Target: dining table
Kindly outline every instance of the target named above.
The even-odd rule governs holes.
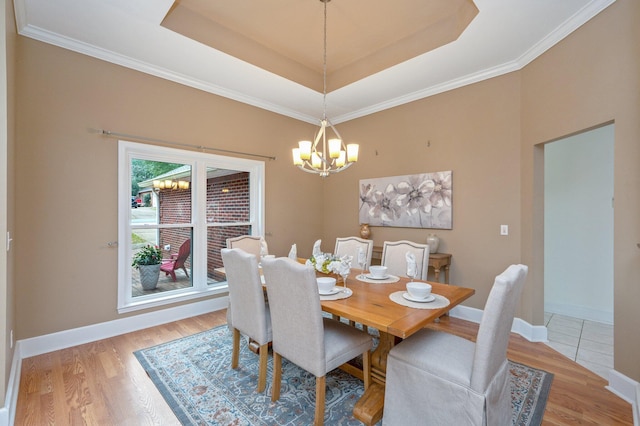
[[[445,314],[450,310],[473,295],[476,290],[455,285],[425,281],[432,285],[432,293],[438,303],[416,303],[404,298],[409,278],[392,276],[384,280],[377,280],[358,269],[352,269],[347,281],[345,297],[320,297],[322,310],[334,316],[378,330],[380,341],[371,354],[371,384],[354,406],[353,416],[367,425],[373,425],[381,419],[383,414],[387,356],[394,346]],[[354,366],[344,365],[346,371],[353,371]],[[341,281],[337,286],[343,286]]]
[[[427,303],[408,301],[401,296],[406,293],[406,285],[411,278],[390,275],[384,279],[376,279],[364,271],[352,268],[345,287],[343,278],[334,274],[324,274],[317,272],[318,277],[330,275],[336,278],[336,290],[341,290],[330,296],[320,296],[321,309],[335,318],[343,318],[353,324],[358,323],[378,331],[379,337],[378,344],[371,354],[371,384],[354,406],[353,416],[366,425],[375,425],[383,416],[387,358],[390,350],[397,344],[447,313],[453,308],[475,294],[475,289],[429,281],[414,280],[431,284],[436,301]],[[352,364],[346,363],[341,368],[354,376],[362,378],[362,370]],[[249,344],[250,348],[257,353],[258,346]],[[298,262],[305,264],[306,259],[297,258]],[[219,272],[225,274],[224,268],[220,268]]]

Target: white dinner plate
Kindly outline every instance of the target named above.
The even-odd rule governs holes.
[[[415,298],[411,296],[408,292],[404,292],[402,295],[404,299],[415,302],[424,303],[431,302],[435,300],[435,296],[432,294],[427,297],[428,298],[421,299]]]
[[[366,277],[364,278],[375,280],[382,280],[387,279],[391,276],[390,275],[386,275],[382,277],[374,277],[373,275],[369,274],[368,274],[364,276]]]
[[[338,287],[334,287],[334,288],[330,290],[330,291],[326,293],[320,292],[318,293],[322,296],[327,296],[336,294],[342,290],[342,289]]]

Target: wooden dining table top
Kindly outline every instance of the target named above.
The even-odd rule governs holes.
[[[321,306],[324,311],[365,325],[404,339],[408,337],[428,324],[446,313],[454,307],[470,297],[475,293],[475,289],[427,281],[432,287],[432,293],[446,297],[451,302],[447,307],[432,309],[419,309],[401,305],[391,300],[389,296],[393,293],[399,291],[406,291],[406,285],[410,278],[399,277],[399,281],[392,283],[371,283],[358,280],[357,276],[361,274],[360,270],[352,269],[352,273],[347,280],[347,287],[352,290],[353,294],[345,299],[333,300],[321,300]]]

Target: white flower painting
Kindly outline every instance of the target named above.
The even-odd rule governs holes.
[[[447,171],[411,175],[360,180],[360,192],[359,219],[360,223],[367,223],[372,226],[406,227],[419,228],[452,229],[452,171]]]

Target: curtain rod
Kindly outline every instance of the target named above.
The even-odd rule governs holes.
[[[112,138],[120,138],[133,139],[139,141],[158,143],[175,146],[186,147],[200,150],[204,150],[228,153],[263,158],[271,160],[276,160],[276,156],[270,156],[237,151],[215,148],[169,141],[158,139],[122,133],[114,132],[102,129],[89,129],[90,132],[94,133],[98,133],[104,136]]]

